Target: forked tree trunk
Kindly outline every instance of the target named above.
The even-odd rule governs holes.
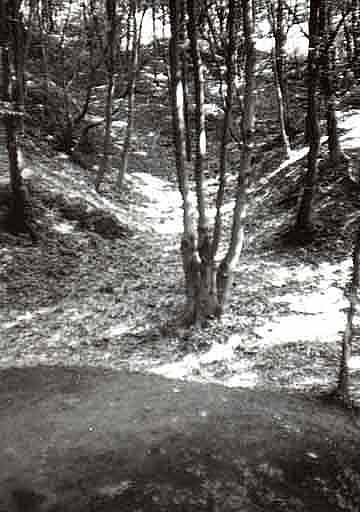
[[[197,313],[194,310],[198,294],[199,272],[199,260],[196,245],[196,240],[190,196],[189,175],[185,164],[186,156],[185,127],[183,104],[183,97],[181,63],[179,56],[180,38],[179,26],[183,17],[182,10],[182,0],[174,0],[169,3],[170,13],[171,36],[169,46],[170,76],[170,92],[176,165],[177,177],[178,184],[182,199],[183,219],[183,233],[181,243],[181,251],[185,281],[185,288],[187,304],[186,309],[188,316],[193,316]]]
[[[242,248],[244,233],[244,225],[247,202],[248,185],[250,178],[255,119],[255,64],[256,60],[255,47],[255,16],[253,0],[242,0],[241,4],[243,19],[245,50],[245,88],[243,101],[242,136],[242,154],[239,172],[230,243],[225,257],[218,267],[215,259],[220,242],[222,228],[221,209],[224,199],[225,188],[226,136],[230,126],[234,84],[236,49],[236,24],[240,5],[234,0],[229,1],[228,21],[229,39],[227,62],[227,95],[220,160],[220,185],[217,193],[215,222],[212,238],[207,213],[203,171],[205,163],[206,145],[204,106],[204,75],[199,48],[196,5],[195,0],[188,0],[187,16],[194,81],[196,108],[195,114],[196,154],[194,165],[195,187],[197,203],[197,228],[195,232],[189,196],[189,178],[185,163],[186,154],[184,113],[181,66],[179,58],[179,41],[182,0],[170,2],[171,31],[170,52],[171,84],[171,93],[176,161],[179,187],[183,199],[184,229],[181,246],[187,300],[186,319],[189,323],[200,324],[207,319],[221,316],[230,298],[234,274]]]
[[[206,152],[206,135],[204,105],[205,101],[205,87],[204,66],[202,62],[199,45],[198,22],[198,4],[193,0],[188,0],[188,36],[190,40],[190,50],[194,79],[195,101],[195,155],[194,170],[198,217],[197,226],[197,250],[199,265],[197,296],[191,312],[193,316],[190,320],[200,324],[204,318],[213,317],[218,313],[218,305],[216,293],[214,286],[209,219],[208,219],[204,186],[204,171]]]
[[[255,73],[256,59],[255,36],[255,4],[253,0],[241,0],[242,9],[245,51],[245,87],[243,103],[243,108],[242,127],[241,131],[242,137],[242,151],[238,176],[237,190],[233,218],[231,233],[231,238],[228,250],[218,269],[217,282],[217,290],[220,307],[220,314],[224,311],[230,299],[232,287],[234,279],[234,273],[239,260],[243,245],[244,237],[244,228],[248,203],[247,194],[251,171],[251,162],[254,145],[255,117],[256,99],[256,80]]]
[[[353,334],[353,321],[356,311],[356,306],[358,302],[358,297],[360,273],[360,230],[358,230],[354,244],[353,255],[353,264],[352,275],[349,292],[349,307],[347,313],[347,317],[346,326],[342,342],[342,350],[340,362],[337,391],[337,394],[344,404],[349,405],[351,401],[350,399],[349,386],[349,360],[351,356],[351,349]]]
[[[306,123],[306,130],[309,147],[307,170],[304,179],[303,190],[297,214],[296,224],[294,228],[295,232],[311,232],[312,228],[312,206],[318,170],[318,159],[320,147],[320,130],[318,108],[319,61],[320,13],[320,0],[311,0],[310,7],[309,30],[308,78],[308,103]]]
[[[226,84],[225,110],[222,128],[221,141],[219,151],[219,184],[216,199],[216,210],[213,235],[212,248],[212,258],[214,269],[216,279],[216,271],[214,261],[220,245],[223,228],[223,221],[222,209],[225,197],[226,181],[226,173],[227,149],[228,135],[231,127],[232,119],[232,113],[235,89],[235,69],[236,47],[236,30],[238,27],[238,18],[234,1],[229,1],[228,28],[229,35],[227,51],[225,56],[226,62],[226,74],[225,78]]]

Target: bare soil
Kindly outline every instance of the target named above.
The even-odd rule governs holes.
[[[360,505],[360,463],[358,455],[360,446],[360,431],[353,416],[321,401],[294,394],[251,390],[230,390],[221,386],[174,381],[155,376],[90,368],[39,367],[1,370],[0,417],[0,512],[37,511],[57,512],[164,511],[325,511],[356,511]]]

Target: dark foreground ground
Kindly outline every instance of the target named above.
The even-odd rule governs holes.
[[[0,411],[0,512],[45,511],[49,512],[172,511],[287,511],[328,512],[360,510],[360,429],[354,416],[322,401],[284,392],[269,392],[258,390],[233,390],[210,384],[206,385],[170,380],[155,376],[88,368],[39,367],[1,370]]]

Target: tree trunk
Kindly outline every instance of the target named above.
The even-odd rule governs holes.
[[[307,170],[304,179],[303,191],[298,210],[296,222],[294,230],[300,233],[308,233],[312,231],[312,206],[318,170],[318,158],[320,147],[320,130],[318,108],[319,59],[319,47],[320,27],[319,12],[320,2],[317,0],[311,0],[310,7],[309,32],[308,76],[308,104],[306,124],[307,137],[309,141],[309,148]]]
[[[107,88],[105,106],[105,127],[103,147],[103,154],[100,167],[95,184],[95,189],[98,191],[105,175],[111,169],[112,137],[111,133],[112,129],[112,112],[113,106],[115,59],[114,60],[116,28],[116,0],[106,0],[106,7],[107,33],[107,48],[108,54],[106,59],[105,59],[107,71]]]
[[[344,159],[344,155],[341,149],[338,130],[338,125],[336,113],[335,65],[336,59],[335,32],[336,28],[334,25],[334,0],[322,0],[321,9],[321,26],[322,42],[320,62],[321,68],[321,77],[320,82],[324,98],[326,110],[326,116],[328,140],[328,146],[331,165],[335,166]]]
[[[199,261],[199,275],[198,292],[194,306],[191,310],[195,311],[195,316],[193,320],[197,323],[201,323],[203,319],[215,316],[218,310],[217,297],[214,289],[213,266],[211,247],[209,222],[206,210],[206,201],[204,187],[204,171],[206,152],[206,139],[205,116],[204,108],[205,98],[204,66],[202,62],[199,46],[198,21],[198,15],[197,6],[195,0],[188,0],[187,4],[188,8],[188,36],[190,40],[190,49],[194,79],[195,99],[195,161],[194,165],[195,183],[195,187],[197,202],[198,219],[197,242],[197,250]]]
[[[17,1],[13,1],[13,14],[14,18],[11,21],[11,41],[13,49],[14,70],[16,75],[14,95],[19,114],[18,123],[18,131],[24,136],[24,124],[25,102],[25,30],[22,17],[20,10],[20,6],[21,2]]]
[[[138,66],[139,48],[141,39],[142,25],[146,10],[146,8],[144,8],[138,30],[136,16],[136,4],[134,3],[131,15],[132,19],[132,47],[131,66],[129,72],[128,104],[128,114],[127,125],[123,149],[122,156],[122,160],[117,179],[117,187],[120,191],[122,190],[124,178],[127,172],[131,142],[135,118],[135,107],[136,85],[138,70]]]
[[[360,0],[352,0],[352,6],[351,13],[352,11],[351,29],[353,41],[353,70],[356,78],[360,79]]]
[[[225,110],[222,128],[221,141],[219,151],[219,183],[216,200],[216,209],[212,247],[212,260],[214,261],[220,244],[222,232],[222,208],[225,196],[226,180],[226,162],[228,135],[230,130],[232,119],[232,114],[235,86],[234,82],[235,78],[235,68],[236,40],[237,16],[235,2],[230,0],[229,5],[228,26],[229,38],[226,55],[226,87]]]
[[[182,78],[183,100],[184,119],[185,125],[185,132],[186,154],[187,161],[191,163],[192,157],[192,138],[190,117],[189,100],[189,90],[188,86],[189,78],[189,70],[188,61],[186,53],[187,49],[186,36],[186,32],[185,28],[186,24],[185,15],[186,11],[185,6],[186,0],[182,0],[182,17],[180,21],[180,43],[183,49],[181,56],[181,70]]]
[[[12,45],[12,23],[17,19],[20,3],[14,3],[10,4],[0,0],[0,31],[2,78],[2,98],[9,110],[3,117],[3,121],[6,135],[6,142],[9,164],[10,184],[13,196],[13,202],[9,219],[9,226],[11,230],[18,232],[29,231],[26,220],[26,190],[23,184],[18,158],[18,147],[17,134],[19,123],[19,112],[17,109],[17,93],[20,87],[17,83],[18,75],[15,69],[15,58],[14,54],[17,48]]]
[[[349,382],[349,360],[351,356],[351,347],[353,335],[353,321],[356,311],[356,306],[358,302],[357,294],[359,289],[360,267],[360,230],[358,230],[354,244],[353,255],[353,266],[352,275],[349,292],[349,307],[347,313],[346,329],[345,330],[342,342],[342,350],[339,371],[337,391],[337,394],[344,403],[348,405],[350,404]]]
[[[284,7],[283,0],[278,0],[275,9],[270,2],[268,9],[275,41],[273,53],[273,69],[276,94],[280,127],[280,134],[283,145],[285,156],[289,159],[291,152],[290,142],[287,131],[289,126],[288,113],[288,91],[286,77],[286,51],[285,46],[286,42],[286,38],[284,22]]]
[[[199,259],[196,247],[196,240],[190,196],[189,175],[185,164],[186,156],[185,125],[183,105],[183,98],[181,64],[179,57],[179,49],[180,45],[178,28],[183,16],[182,9],[182,0],[175,0],[169,3],[170,15],[171,36],[169,46],[170,80],[170,93],[173,127],[173,133],[176,163],[177,179],[180,192],[182,198],[183,220],[183,233],[181,243],[181,251],[185,281],[186,303],[186,311],[188,318],[192,320],[196,317],[196,310],[195,306],[197,301],[199,280]]]
[[[277,101],[279,122],[280,126],[280,134],[284,151],[286,158],[290,158],[291,154],[291,148],[289,138],[287,132],[286,112],[285,103],[282,90],[281,83],[278,73],[278,68],[276,63],[278,58],[274,54],[274,65],[273,67]]]
[[[230,299],[232,287],[234,279],[234,273],[239,260],[242,249],[244,238],[244,229],[247,207],[247,195],[250,178],[251,168],[251,160],[254,144],[255,119],[256,97],[256,79],[255,75],[256,59],[255,36],[255,9],[253,0],[242,0],[242,6],[245,52],[245,87],[243,105],[242,130],[242,151],[238,177],[237,189],[231,233],[231,238],[228,250],[218,269],[217,282],[217,290],[220,307],[220,314],[224,311]]]

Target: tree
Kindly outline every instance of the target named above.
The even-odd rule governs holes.
[[[28,223],[27,214],[28,192],[23,182],[19,160],[19,145],[18,141],[19,119],[24,115],[23,106],[23,89],[24,85],[23,74],[24,61],[23,56],[23,45],[18,39],[21,32],[21,0],[0,0],[0,35],[2,90],[2,100],[3,106],[0,111],[2,115],[6,136],[6,144],[9,163],[10,185],[13,196],[13,200],[9,218],[9,228],[16,232],[27,231],[34,235]]]
[[[184,229],[181,244],[181,248],[187,301],[185,318],[187,322],[200,324],[209,317],[221,317],[230,299],[235,270],[242,250],[247,202],[247,195],[251,172],[251,159],[254,143],[255,109],[255,94],[256,90],[255,75],[256,54],[255,47],[255,13],[254,2],[250,0],[228,0],[228,11],[227,79],[228,85],[222,142],[220,168],[220,179],[216,202],[216,216],[213,229],[210,222],[207,205],[208,197],[204,181],[204,168],[206,161],[206,137],[204,107],[204,68],[200,52],[201,44],[198,19],[199,13],[194,0],[188,0],[186,13],[195,95],[195,141],[196,145],[194,167],[197,215],[194,215],[190,198],[190,179],[188,167],[185,162],[186,156],[185,125],[183,103],[183,93],[180,52],[181,46],[180,31],[179,27],[184,14],[181,0],[170,2],[171,37],[169,50],[171,77],[170,87],[173,121],[174,140],[178,183],[182,197]],[[244,67],[241,130],[241,152],[230,241],[224,257],[219,263],[216,259],[222,234],[221,221],[225,187],[225,176],[226,134],[228,130],[232,107],[235,58],[238,54],[235,35],[241,11],[242,17],[244,56],[245,62]]]
[[[107,33],[106,44],[106,53],[105,58],[107,81],[105,104],[105,123],[103,149],[103,153],[99,171],[96,180],[95,187],[98,192],[104,176],[107,173],[111,166],[111,161],[112,139],[111,135],[114,86],[115,60],[116,17],[116,0],[106,0],[106,29]]]
[[[181,243],[181,250],[185,280],[185,284],[187,300],[187,309],[190,315],[197,301],[197,296],[199,265],[196,243],[195,232],[191,209],[189,175],[188,170],[185,164],[186,156],[185,129],[184,111],[182,107],[183,95],[184,95],[181,69],[180,52],[180,44],[181,44],[179,28],[184,11],[184,7],[181,0],[169,0],[171,35],[169,46],[170,76],[170,93],[172,114],[174,143],[178,184],[180,193],[182,197],[183,215],[183,233]]]
[[[310,233],[312,230],[312,206],[318,171],[318,159],[320,147],[319,99],[318,89],[320,74],[319,62],[320,52],[320,10],[321,2],[318,0],[310,0],[309,35],[308,67],[307,74],[307,91],[308,99],[306,123],[306,138],[309,142],[309,148],[307,166],[307,170],[304,179],[303,190],[297,214],[295,229],[295,233]]]
[[[321,38],[320,59],[319,63],[321,68],[320,79],[320,83],[325,103],[328,141],[329,156],[331,165],[335,166],[343,160],[344,155],[341,149],[336,111],[336,39],[341,25],[348,13],[344,13],[339,22],[335,24],[336,4],[335,0],[322,0],[320,12],[320,28]]]
[[[139,25],[136,17],[137,13],[137,6],[135,0],[131,4],[131,8],[128,17],[128,40],[131,40],[131,55],[128,76],[129,74],[128,92],[128,109],[127,124],[122,154],[122,160],[117,179],[117,188],[122,191],[123,182],[128,166],[130,148],[135,118],[135,105],[136,85],[139,63],[139,54],[141,39],[142,25],[147,8],[146,4],[143,10]]]
[[[256,62],[255,31],[256,21],[255,2],[251,0],[242,0],[241,4],[243,21],[244,41],[245,65],[243,108],[241,123],[241,136],[242,148],[238,176],[237,188],[231,233],[231,238],[227,252],[219,267],[218,273],[217,284],[221,307],[222,312],[230,298],[234,277],[234,273],[242,250],[244,238],[244,230],[248,199],[248,189],[251,179],[252,157],[254,145],[256,94],[256,81],[255,72]]]
[[[269,18],[274,38],[273,59],[273,69],[280,127],[280,133],[283,146],[286,157],[290,157],[291,151],[289,137],[287,132],[289,124],[288,113],[288,95],[286,79],[286,52],[285,47],[287,35],[286,37],[284,14],[285,9],[284,0],[277,0],[277,2],[268,2]]]
[[[336,394],[346,406],[351,404],[349,389],[349,362],[351,355],[351,349],[354,330],[353,322],[357,307],[358,301],[358,295],[360,280],[360,230],[358,230],[355,237],[353,252],[353,263],[352,274],[348,293],[349,305],[347,315],[346,326],[342,341],[342,349],[340,361],[337,390],[336,388]]]
[[[358,78],[360,78],[360,0],[351,0],[351,32],[352,40],[351,44],[352,48],[352,62],[355,75]]]

